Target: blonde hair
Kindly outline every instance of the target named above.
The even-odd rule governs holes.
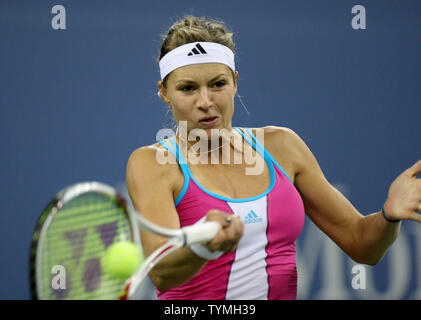
[[[233,40],[233,33],[228,29],[223,21],[208,19],[204,17],[197,17],[190,15],[186,15],[180,20],[174,23],[163,37],[158,62],[170,51],[182,45],[194,42],[215,42],[224,45],[229,48],[235,53],[235,46]],[[167,77],[163,81],[164,86],[166,86]]]

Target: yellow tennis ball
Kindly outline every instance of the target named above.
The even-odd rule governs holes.
[[[103,271],[107,274],[114,278],[122,280],[129,278],[137,269],[143,261],[143,256],[141,251],[139,247],[133,243],[124,241],[125,242],[117,242],[113,244],[108,248],[104,254],[101,259],[101,263]]]

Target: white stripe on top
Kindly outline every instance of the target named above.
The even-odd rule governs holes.
[[[244,228],[244,233],[236,250],[235,259],[231,267],[228,284],[226,299],[231,300],[241,299],[249,300],[268,299],[268,276],[266,270],[266,253],[265,249],[268,241],[266,233],[267,229],[267,197],[265,196],[255,200],[246,202],[227,202],[235,214],[245,223]]]

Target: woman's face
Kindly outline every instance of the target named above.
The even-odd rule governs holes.
[[[231,130],[232,126],[231,120],[234,112],[234,99],[237,88],[238,73],[236,72],[234,81],[231,70],[227,66],[217,63],[210,63],[208,64],[200,64],[185,66],[174,70],[170,75],[167,81],[167,86],[165,89],[161,80],[158,84],[161,98],[172,108],[174,118],[177,122],[186,121],[187,125],[187,132],[193,129],[204,129],[209,136],[210,129],[221,129],[225,128]]]

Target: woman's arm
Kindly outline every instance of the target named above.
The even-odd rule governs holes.
[[[177,180],[183,179],[177,164],[169,164],[161,165],[156,160],[157,147],[151,146],[138,149],[132,153],[128,161],[126,175],[128,190],[135,209],[151,221],[166,228],[180,229],[180,223],[174,203],[174,192]],[[160,261],[150,273],[150,277],[157,288],[162,292],[186,283],[198,273],[208,261],[198,256],[188,248],[181,248]],[[209,250],[231,251],[235,249],[242,234],[242,223],[234,216],[230,225],[225,219],[227,214],[217,211],[209,211],[206,221],[218,221],[223,227],[211,242],[207,244]],[[140,235],[145,256],[149,255],[156,249],[165,243],[167,239],[147,232],[142,231]]]
[[[388,222],[382,215],[381,211],[364,216],[337,190],[328,182],[312,153],[300,137],[292,131],[287,129],[283,129],[282,138],[287,140],[288,149],[294,162],[295,172],[295,184],[302,197],[307,215],[326,234],[347,254],[356,262],[373,265],[378,263],[399,234],[400,224]],[[390,219],[411,219],[407,210],[403,214],[402,205],[410,199],[412,204],[418,196],[421,201],[421,191],[419,187],[415,189],[415,184],[420,182],[415,180],[414,171],[421,169],[421,160],[416,167],[412,168],[412,171],[404,173],[405,177],[398,177],[401,181],[400,185],[392,185],[384,208]],[[420,221],[420,216],[413,212],[412,219]],[[411,197],[402,196],[405,192],[409,193],[410,188],[412,193]]]

